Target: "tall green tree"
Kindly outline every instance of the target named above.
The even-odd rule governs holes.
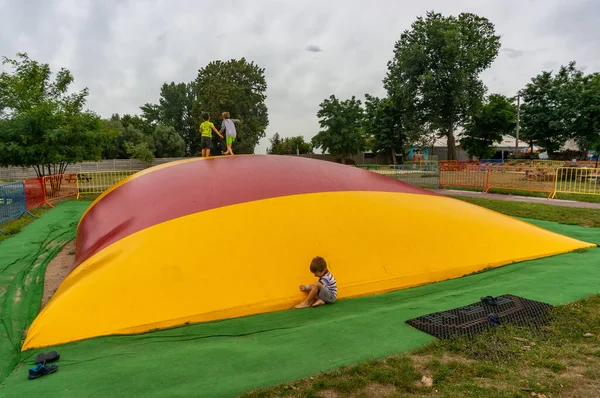
[[[278,133],[274,133],[276,134],[270,139],[271,146],[267,150],[267,154],[282,155],[309,154],[313,153],[313,149],[311,143],[304,140],[303,136],[298,136],[281,138]]]
[[[154,130],[154,123],[149,122],[143,118],[137,115],[124,114],[120,119],[122,126],[126,128],[131,127],[137,130],[144,135],[151,136]]]
[[[124,158],[122,152],[125,148],[120,148],[121,139],[123,126],[119,119],[118,115],[114,115],[109,119],[103,119],[102,122],[104,132],[106,139],[102,153],[102,159],[117,159]]]
[[[215,61],[200,69],[197,77],[192,84],[192,89],[195,100],[193,115],[198,121],[202,112],[208,112],[211,116],[211,121],[219,128],[222,112],[228,111],[233,119],[239,119],[236,123],[237,136],[235,146],[235,152],[243,154],[253,153],[256,146],[261,138],[265,137],[265,131],[268,124],[268,111],[265,103],[267,84],[265,78],[264,70],[254,63],[243,58],[238,60],[234,59],[225,62],[221,61]],[[200,147],[194,147],[193,151],[197,151]],[[215,141],[219,138],[214,136]]]
[[[0,165],[11,166],[33,167],[39,176],[50,174],[63,174],[68,165],[86,160],[99,160],[107,140],[106,130],[100,118],[92,112],[83,109],[88,95],[87,88],[77,92],[71,92],[70,87],[74,80],[72,74],[66,69],[60,69],[52,80],[51,66],[30,59],[26,53],[18,53],[16,59],[3,58],[3,63],[13,70],[0,74],[0,122],[2,126],[0,130]]]
[[[577,135],[577,130],[583,128],[582,107],[582,73],[574,67],[576,63],[572,62],[566,66],[562,66],[557,74],[548,71],[544,71],[532,79],[530,83],[522,90],[524,102],[521,109],[522,118],[522,137],[525,141],[534,142],[547,151],[550,157],[560,150],[566,141]]]
[[[596,151],[600,148],[600,73],[596,73],[588,75],[582,76],[575,83],[575,95],[571,94],[570,98],[576,100],[571,104],[576,110],[576,114],[572,121],[570,129],[573,133],[576,140],[581,149],[586,153],[590,149]]]
[[[404,146],[406,142],[406,137],[404,133],[402,113],[395,105],[393,101],[389,98],[382,99],[366,94],[365,105],[364,130],[366,137],[370,138],[372,143],[372,150],[377,153],[385,153],[389,155],[391,160],[394,165],[398,164],[396,153],[404,153]]]
[[[516,125],[516,110],[513,102],[503,95],[497,94],[491,94],[483,104],[475,110],[471,120],[467,125],[460,141],[460,145],[470,156],[480,158],[489,158],[496,152],[492,144],[502,142],[503,136],[512,132]]]
[[[313,148],[320,148],[341,159],[343,164],[347,158],[360,152],[365,147],[365,139],[363,127],[363,122],[364,112],[360,101],[353,96],[350,100],[339,101],[334,94],[320,104],[320,109],[317,114],[321,130],[312,139]]]
[[[193,117],[194,103],[193,85],[190,83],[179,83],[171,82],[170,84],[164,83],[161,88],[159,102],[158,104],[146,104],[141,107],[142,114],[141,118],[148,123],[153,131],[158,124],[173,127],[177,133],[184,139],[186,152],[190,156],[194,154],[194,149],[200,145],[200,138],[198,132],[199,122]]]
[[[393,58],[388,64],[388,72],[384,80],[384,84],[389,96],[395,101],[400,97],[403,101],[407,96],[413,99],[411,107],[419,111],[422,116],[422,120],[427,126],[423,131],[431,129],[446,137],[448,145],[448,159],[456,159],[454,131],[467,122],[473,106],[481,102],[486,89],[479,76],[483,71],[489,67],[498,54],[500,46],[500,36],[496,35],[494,26],[488,19],[469,13],[461,13],[456,17],[452,16],[446,17],[436,12],[428,12],[424,18],[420,17],[412,24],[411,29],[405,31],[395,45]]]

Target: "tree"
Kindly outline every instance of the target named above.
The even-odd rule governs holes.
[[[131,159],[136,159],[141,161],[145,163],[146,167],[149,167],[154,160],[154,155],[152,150],[147,142],[140,142],[136,144],[130,142],[126,142],[125,145],[127,152]]]
[[[96,160],[100,158],[107,141],[106,131],[99,117],[92,112],[83,110],[88,94],[87,88],[77,92],[70,93],[69,88],[74,79],[67,69],[58,70],[53,81],[50,66],[30,59],[26,53],[18,53],[16,59],[3,58],[3,63],[13,68],[12,73],[4,72],[0,75],[0,119],[2,126],[0,130],[0,165],[8,165],[34,168],[38,176],[49,174],[63,174],[69,164],[89,160]]]
[[[471,120],[466,126],[465,131],[460,141],[460,145],[470,156],[480,158],[489,158],[495,153],[495,149],[492,147],[494,143],[498,143],[502,141],[504,135],[508,134],[513,131],[516,125],[516,121],[515,116],[516,112],[514,104],[510,100],[504,96],[499,94],[491,94],[483,105],[475,110]]]
[[[269,139],[271,145],[268,149],[267,147],[267,153],[270,154],[276,154],[281,146],[283,142],[283,141],[280,136],[277,132]]]
[[[281,139],[278,133],[274,133],[276,134],[270,139],[271,147],[266,150],[268,154],[280,155],[284,155],[307,154],[313,153],[313,149],[311,143],[305,142],[303,136],[288,137]]]
[[[586,154],[590,149],[596,151],[600,148],[600,73],[589,74],[581,77],[575,81],[574,88],[571,92],[568,98],[572,100],[570,106],[576,110],[570,129],[583,152]]]
[[[345,163],[345,158],[356,154],[363,150],[365,143],[365,139],[362,126],[364,112],[361,105],[361,101],[354,97],[344,101],[339,101],[334,94],[320,104],[320,109],[317,114],[319,118],[319,123],[322,130],[312,138],[313,147],[317,148],[321,148],[333,155],[341,158],[343,163]]]
[[[154,130],[154,124],[137,115],[124,114],[120,119],[122,126],[126,128],[131,127],[137,130],[141,133],[147,136],[151,136]]]
[[[523,132],[522,136],[525,141],[534,142],[547,151],[550,157],[559,150],[566,141],[576,135],[575,131],[583,127],[581,116],[582,73],[575,68],[575,63],[571,62],[568,66],[562,66],[554,77],[552,72],[545,71],[533,78],[529,84],[522,90],[524,103],[521,109]]]
[[[155,149],[155,155],[160,158],[169,157],[183,157],[185,154],[186,145],[184,140],[174,127],[160,124],[155,127],[153,138]]]
[[[406,139],[403,129],[401,111],[396,108],[393,101],[389,98],[382,99],[366,94],[364,126],[365,135],[371,139],[372,146],[372,150],[377,153],[388,153],[394,165],[398,164],[396,153],[399,152],[404,153],[404,146]]]
[[[448,159],[456,159],[454,132],[456,128],[465,124],[473,107],[482,100],[486,89],[479,77],[480,73],[489,67],[497,55],[500,47],[500,37],[495,34],[494,26],[488,19],[469,13],[462,13],[457,17],[445,17],[438,13],[428,12],[425,18],[420,17],[412,24],[411,29],[405,31],[395,45],[393,58],[388,64],[388,72],[384,80],[384,85],[393,100],[412,98],[412,107],[422,115],[422,122],[428,126],[419,130],[433,129],[447,138],[448,148]]]
[[[240,120],[236,124],[237,135],[235,152],[243,154],[253,153],[255,147],[261,138],[265,137],[265,130],[268,125],[268,111],[265,103],[266,97],[265,93],[267,86],[263,69],[257,65],[243,58],[239,60],[219,61],[210,62],[206,67],[199,70],[198,75],[192,85],[193,94],[196,99],[193,114],[198,121],[202,112],[208,112],[211,116],[211,121],[217,125],[223,111],[229,111],[232,118]],[[213,138],[218,141],[218,136]]]
[[[102,125],[106,139],[104,147],[102,151],[102,159],[114,159],[123,158],[124,148],[120,148],[123,127],[119,117],[115,114],[109,119],[102,120]]]
[[[172,126],[175,130],[184,140],[186,153],[191,156],[196,152],[200,145],[200,136],[198,132],[199,124],[198,120],[193,116],[194,108],[194,96],[192,83],[176,83],[172,82],[169,84],[165,83],[161,88],[160,95],[159,104],[146,104],[141,107],[142,113],[142,119],[146,121],[153,130],[159,123],[168,126]]]

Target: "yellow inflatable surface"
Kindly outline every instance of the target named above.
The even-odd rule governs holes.
[[[153,196],[142,190],[153,186],[151,172],[122,184],[93,205],[83,218],[78,230],[77,265],[29,329],[22,350],[59,344],[103,335],[140,333],[155,329],[288,309],[304,299],[297,285],[316,281],[309,269],[310,260],[317,255],[324,256],[338,284],[338,299],[381,293],[458,277],[488,268],[595,246],[544,230],[524,222],[460,201],[437,195],[370,172],[315,160],[266,156],[250,156],[235,158],[200,160],[164,168],[157,172],[173,175],[192,170],[177,189],[172,185],[164,191],[155,186]],[[285,180],[309,172],[305,179],[313,178],[332,188],[328,191],[310,183],[293,193],[302,183],[283,182],[262,173],[263,162],[289,173]],[[244,199],[234,200],[234,193],[254,185],[263,188],[243,192]],[[233,171],[240,174],[233,178],[248,183],[236,185],[224,176]],[[123,210],[121,220],[114,213],[119,204]],[[178,194],[192,186],[192,192],[182,196]],[[161,208],[166,203],[173,204],[168,212]],[[212,185],[205,180],[223,177]],[[284,192],[278,197],[270,192]]]

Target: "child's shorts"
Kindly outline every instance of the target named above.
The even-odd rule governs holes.
[[[226,143],[227,145],[231,145],[233,143],[234,137],[226,137]]]
[[[324,286],[319,290],[318,297],[326,303],[329,304],[333,304],[336,300],[336,296],[328,287]]]
[[[202,136],[201,139],[201,148],[204,149],[211,149],[212,143],[212,137]]]

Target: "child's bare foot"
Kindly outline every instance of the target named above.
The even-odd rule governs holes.
[[[323,300],[319,299],[312,305],[312,307],[316,307],[320,306],[325,305],[325,302]]]
[[[301,303],[294,307],[297,309],[307,308],[310,307],[310,303],[309,303],[306,301],[305,301]]]

